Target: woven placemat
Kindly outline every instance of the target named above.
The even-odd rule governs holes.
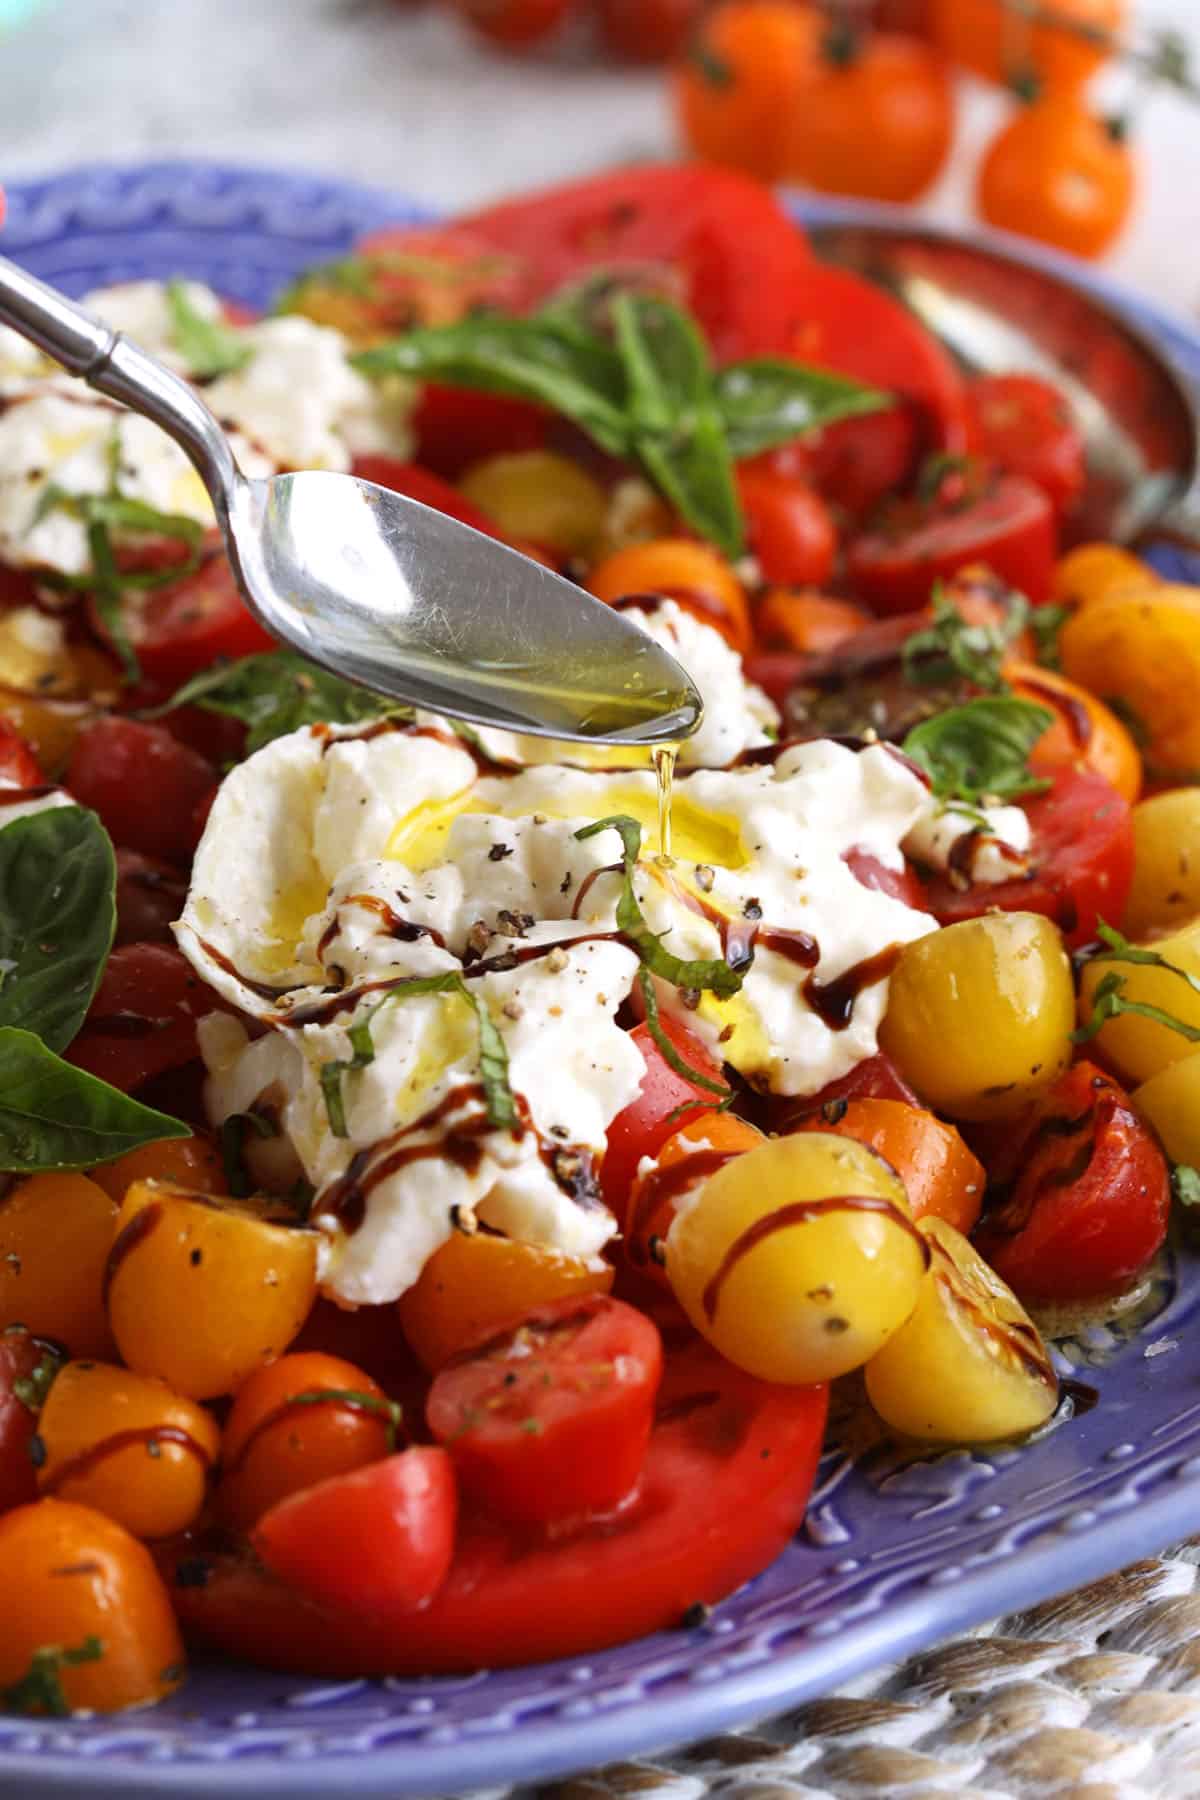
[[[873,1672],[837,1692],[751,1729],[723,1734],[669,1755],[625,1763],[534,1789],[517,1789],[511,1800],[718,1800],[934,1800],[950,1794],[966,1800],[1181,1800],[1200,1796],[1200,1538],[1079,1590]]]

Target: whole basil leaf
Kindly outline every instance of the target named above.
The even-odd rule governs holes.
[[[733,458],[741,460],[786,443],[841,419],[877,411],[890,405],[892,397],[843,376],[784,359],[762,357],[731,364],[716,372],[715,397]]]
[[[1009,799],[1044,791],[1051,783],[1032,774],[1027,762],[1034,745],[1054,721],[1049,709],[1018,698],[998,696],[978,699],[944,711],[914,727],[904,739],[903,750],[929,775],[935,797],[975,806],[988,798]]]
[[[86,1168],[115,1159],[149,1142],[191,1136],[188,1126],[145,1105],[58,1057],[31,1032],[12,1026],[0,1026],[0,1169],[19,1173]]]
[[[148,711],[142,717],[157,717],[180,706],[192,705],[239,720],[248,726],[247,755],[277,738],[312,723],[351,724],[410,712],[395,701],[345,681],[290,651],[267,651],[201,672],[179,689],[165,706]]]
[[[111,841],[94,813],[74,806],[55,808],[18,819],[0,829],[0,1026],[21,1028],[37,1033],[52,1050],[64,1050],[79,1030],[103,971],[115,932],[115,860]]]
[[[711,364],[703,338],[690,316],[669,302],[651,295],[624,293],[614,298],[612,313],[617,345],[625,370],[634,451],[653,480],[689,522],[732,558],[742,554],[744,529],[728,441],[715,399]]]
[[[621,364],[615,352],[599,338],[549,319],[485,315],[442,327],[426,328],[361,352],[350,359],[354,367],[368,375],[404,374],[477,390],[509,394],[541,404],[573,421],[612,455],[628,455],[629,445]]]

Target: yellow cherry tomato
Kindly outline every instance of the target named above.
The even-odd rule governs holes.
[[[229,1394],[256,1369],[283,1353],[304,1324],[316,1294],[315,1234],[288,1222],[282,1209],[191,1193],[162,1183],[137,1182],[128,1189],[108,1263],[107,1300],[110,1325],[124,1361],[139,1373],[158,1376],[192,1400]]]
[[[206,1498],[208,1479],[217,1458],[220,1436],[215,1419],[199,1405],[174,1392],[164,1383],[111,1364],[74,1361],[59,1371],[40,1412],[38,1432],[46,1453],[37,1474],[40,1492],[93,1508],[120,1523],[137,1538],[156,1539],[182,1532],[195,1522]]]
[[[166,1181],[196,1192],[218,1195],[226,1193],[227,1185],[221,1157],[215,1146],[201,1136],[150,1143],[93,1170],[90,1177],[119,1205],[133,1182],[149,1180]]]
[[[1191,1030],[1200,1031],[1200,994],[1187,977],[1200,981],[1200,921],[1195,921],[1174,934],[1156,939],[1148,948],[1172,967],[1131,963],[1100,956],[1084,965],[1080,976],[1079,1019],[1084,1027],[1093,1019],[1096,991],[1103,978],[1116,974],[1121,980],[1120,1000],[1158,1008]],[[1129,1086],[1144,1082],[1168,1066],[1192,1055],[1197,1044],[1166,1024],[1137,1014],[1123,1013],[1103,1023],[1093,1045],[1100,1056]]]
[[[1135,807],[1132,814],[1135,848],[1134,872],[1121,929],[1134,938],[1172,931],[1200,915],[1200,788],[1183,787],[1152,796]]]
[[[1166,776],[1181,775],[1200,768],[1200,709],[1193,698],[1200,689],[1200,588],[1162,583],[1126,593],[1116,592],[1081,607],[1064,626],[1058,642],[1064,674],[1112,704],[1119,703],[1138,724],[1148,771]]]
[[[118,1210],[112,1199],[95,1181],[79,1173],[59,1172],[36,1175],[19,1182],[0,1203],[0,1327],[20,1322],[36,1335],[59,1340],[76,1356],[107,1357],[114,1348],[104,1309],[102,1285]]]
[[[506,538],[523,539],[566,556],[585,555],[601,540],[608,521],[608,501],[604,488],[578,464],[552,451],[527,450],[498,454],[472,466],[459,481],[460,490],[490,517]]]
[[[1040,914],[998,912],[952,924],[906,946],[891,979],[888,1008],[880,1033],[880,1043],[928,1104],[957,1118],[986,1120],[1018,1114],[1052,1082],[1070,1060],[1076,1000],[1070,965],[1058,927]]]
[[[885,1423],[913,1438],[959,1443],[986,1442],[1027,1434],[1051,1416],[1057,1403],[1058,1383],[1041,1337],[1015,1296],[960,1232],[937,1216],[926,1216],[918,1225],[929,1246],[932,1261],[913,1312],[866,1367],[867,1395]]]
[[[1153,568],[1119,546],[1102,542],[1090,542],[1076,547],[1059,560],[1053,571],[1051,597],[1059,605],[1083,606],[1117,593],[1159,585],[1162,580]]]
[[[1109,707],[1084,688],[1051,670],[1017,661],[1007,663],[1004,671],[1015,696],[1046,707],[1055,717],[1034,748],[1030,759],[1037,774],[1066,769],[1085,769],[1102,775],[1129,802],[1137,801],[1142,789],[1142,759],[1130,731]]]
[[[768,1141],[724,1164],[676,1215],[666,1239],[666,1267],[671,1286],[695,1327],[729,1360],[764,1380],[794,1384],[826,1381],[866,1363],[901,1325],[917,1301],[928,1253],[911,1219],[902,1182],[880,1156],[859,1142],[832,1134],[802,1133]]]
[[[1200,1166],[1200,1050],[1193,1047],[1192,1052],[1161,1069],[1133,1091],[1131,1102],[1136,1111],[1155,1131],[1168,1157],[1174,1162]]]

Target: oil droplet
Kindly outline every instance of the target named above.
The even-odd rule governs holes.
[[[679,748],[677,743],[657,746],[653,752],[653,763],[657,779],[658,801],[659,859],[664,865],[672,862],[672,801],[673,779]]]

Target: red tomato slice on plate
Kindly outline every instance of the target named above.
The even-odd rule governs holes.
[[[314,1600],[372,1615],[385,1615],[425,1604],[444,1582],[454,1550],[457,1497],[453,1464],[444,1449],[412,1447],[347,1474],[333,1476],[280,1501],[259,1519],[252,1534],[254,1546],[268,1569]]]
[[[696,1339],[668,1357],[654,1427],[636,1500],[616,1517],[573,1534],[532,1538],[470,1509],[463,1510],[451,1573],[426,1607],[383,1618],[318,1608],[234,1549],[189,1544],[182,1553],[185,1580],[174,1578],[181,1551],[163,1555],[167,1579],[187,1631],[202,1643],[263,1665],[331,1676],[465,1672],[583,1654],[681,1623],[695,1603],[713,1604],[767,1566],[787,1544],[803,1517],[825,1431],[827,1389],[777,1387],[751,1379]]]
[[[1134,852],[1131,806],[1104,777],[1089,771],[1066,769],[1055,774],[1050,790],[1023,803],[1033,829],[1030,874],[1000,884],[978,884],[959,892],[943,874],[925,881],[925,905],[943,925],[978,916],[993,909],[1039,912],[1058,923],[1070,948],[1094,939],[1098,920],[1120,920],[1132,880]]]
[[[624,1215],[633,1179],[642,1156],[653,1156],[684,1120],[693,1121],[718,1105],[721,1098],[677,1073],[667,1062],[645,1023],[636,1026],[631,1035],[647,1066],[638,1095],[610,1124],[600,1178],[601,1192],[609,1208],[620,1220]],[[684,1063],[713,1082],[721,1082],[721,1070],[699,1038],[672,1020],[662,1018],[660,1027]],[[671,1117],[682,1107],[688,1108],[681,1118]]]
[[[1167,1162],[1154,1137],[1137,1116],[1123,1090],[1094,1064],[1084,1061],[1067,1071],[1047,1094],[1020,1159],[1020,1173],[1010,1199],[985,1216],[975,1236],[980,1251],[1023,1300],[1036,1303],[1083,1301],[1126,1290],[1164,1243],[1170,1211],[1170,1183]]]
[[[125,1092],[133,1092],[150,1079],[190,1063],[199,1053],[196,1035],[196,1021],[214,1011],[230,1011],[226,1003],[199,979],[177,948],[160,943],[125,944],[112,951],[82,1029],[65,1054],[67,1060]]]
[[[600,1295],[566,1299],[539,1309],[513,1329],[455,1358],[435,1376],[425,1414],[431,1432],[452,1456],[464,1489],[488,1510],[521,1525],[549,1524],[614,1510],[634,1489],[644,1462],[662,1368],[662,1346],[656,1326],[644,1314],[618,1300]]]
[[[527,310],[592,273],[618,271],[685,304],[699,320],[720,363],[758,354],[786,354],[804,314],[801,302],[814,266],[801,230],[764,186],[737,172],[694,164],[633,167],[494,205],[461,221],[463,228],[519,262],[525,274],[521,310]]]
[[[125,630],[147,680],[173,689],[220,658],[236,659],[276,647],[276,642],[244,605],[225,553],[218,550],[207,556],[197,569],[164,586],[146,589],[125,588],[121,609]],[[94,603],[90,607],[92,627],[103,642],[110,642]]]

